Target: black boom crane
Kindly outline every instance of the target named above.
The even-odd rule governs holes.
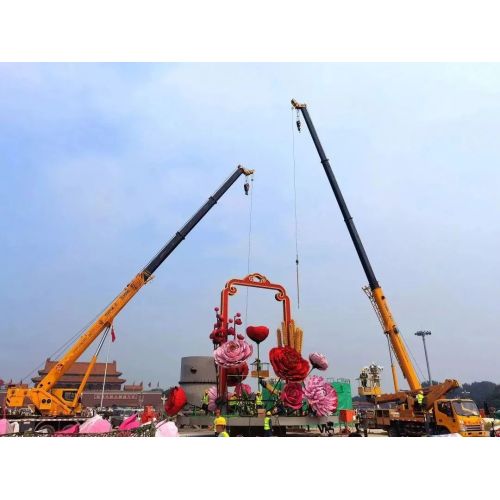
[[[301,111],[321,160],[324,169],[340,209],[369,284],[370,298],[384,329],[384,333],[387,335],[400,367],[412,391],[421,390],[421,384],[408,354],[395,321],[393,317],[385,296],[376,278],[354,223],[328,160],[326,156],[309,114],[306,104],[301,104],[292,98],[292,106],[296,109]],[[396,381],[395,372],[392,372]]]
[[[28,398],[40,414],[46,416],[56,416],[75,415],[81,412],[80,396],[94,365],[107,333],[114,319],[123,308],[145,284],[149,282],[153,273],[168,257],[235,182],[241,175],[250,176],[254,170],[248,170],[239,165],[234,172],[194,215],[170,240],[148,264],[134,278],[76,341],[66,353],[34,388],[28,389],[24,387],[13,387],[8,390],[6,402],[9,407],[23,407],[24,397]],[[105,332],[93,357],[78,389],[54,389],[55,385],[73,364],[89,347],[103,331]]]

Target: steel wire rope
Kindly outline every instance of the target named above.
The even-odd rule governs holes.
[[[249,219],[248,242],[247,267],[247,275],[251,274],[250,273],[251,249],[252,233],[253,202],[254,180],[253,173],[250,179],[251,183],[250,188],[250,196]],[[247,285],[246,290],[245,313],[245,329],[248,324],[248,316],[249,294],[249,288]]]
[[[418,363],[410,348],[405,340],[404,336],[402,334],[399,330],[399,334],[402,341],[405,347],[409,353],[417,369],[420,374],[421,379],[423,380],[426,378],[423,374],[423,372]],[[396,353],[394,349],[391,344],[392,351],[394,354],[399,365],[399,359],[396,355]],[[401,370],[401,365],[400,368]]]
[[[75,340],[93,324],[112,303],[112,300],[108,305],[103,308],[95,317],[86,324],[63,344],[55,351],[49,355],[49,359],[53,357],[57,356],[69,345]],[[21,382],[25,380],[42,367],[44,366],[44,361],[38,365],[31,371],[21,379],[20,378]]]
[[[297,204],[296,174],[295,140],[295,126],[293,113],[294,109],[292,107],[292,146],[293,168],[293,178],[294,200],[294,216],[295,232],[296,268],[296,281],[297,303],[297,308],[300,309],[300,297],[299,274],[299,263],[298,240],[298,227]]]
[[[402,340],[404,344],[415,364],[420,374],[421,380],[425,380],[425,377],[422,370],[419,365],[409,346],[405,340],[403,336],[400,331],[400,335]]]

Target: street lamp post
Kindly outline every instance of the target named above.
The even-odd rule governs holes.
[[[429,363],[427,351],[426,347],[425,336],[430,335],[431,335],[431,331],[417,331],[414,335],[422,337],[427,367],[429,383],[429,387],[432,383],[432,378],[431,376]]]

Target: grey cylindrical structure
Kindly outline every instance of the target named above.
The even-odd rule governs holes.
[[[181,370],[179,384],[185,392],[189,403],[197,406],[201,406],[201,399],[206,389],[216,384],[216,373],[214,360],[213,356],[191,356],[181,358]]]

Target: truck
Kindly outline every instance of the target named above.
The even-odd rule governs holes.
[[[300,132],[299,112],[304,119],[337,202],[369,284],[363,289],[368,296],[382,327],[388,341],[395,392],[388,394],[382,394],[379,386],[371,390],[361,386],[359,394],[371,400],[376,408],[370,420],[361,423],[387,430],[389,436],[422,436],[432,434],[442,434],[455,433],[467,437],[482,437],[487,435],[476,404],[471,399],[448,399],[444,397],[450,390],[461,386],[456,379],[448,379],[438,384],[422,387],[388,303],[386,296],[378,282],[344,198],[310,116],[307,105],[292,99],[292,106],[297,112],[297,126]],[[392,361],[392,353],[396,359],[403,375],[409,386],[409,390],[400,390],[395,367]],[[415,398],[421,390],[424,396],[423,405],[415,405]]]
[[[5,402],[11,418],[18,418],[23,427],[30,426],[36,432],[51,434],[77,423],[81,423],[88,417],[82,407],[81,396],[99,354],[109,332],[113,335],[112,329],[113,321],[119,313],[141,288],[153,279],[153,274],[242,174],[246,177],[251,176],[254,172],[238,165],[234,172],[194,215],[168,242],[104,310],[97,318],[77,339],[66,352],[41,380],[32,389],[25,384],[8,386]],[[55,386],[67,371],[83,354],[99,336],[101,336],[98,345],[78,388],[60,388]],[[29,413],[19,410],[28,407]]]

